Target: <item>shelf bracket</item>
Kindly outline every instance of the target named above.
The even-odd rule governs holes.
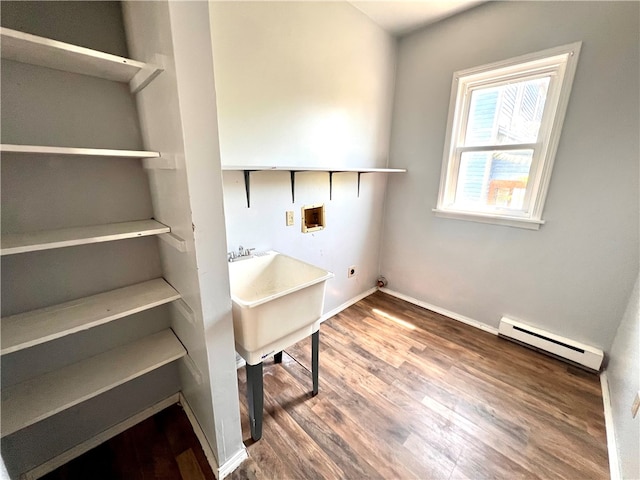
[[[333,174],[336,172],[330,171],[329,172],[329,199],[331,202],[332,198],[332,194],[333,180]]]
[[[161,73],[165,70],[164,66],[166,62],[166,55],[154,54],[152,58],[152,62],[146,64],[129,82],[129,87],[132,94],[135,94],[139,92],[143,89]]]
[[[245,188],[247,204],[247,208],[250,208],[250,173],[256,170],[245,170],[243,171],[244,177]]]
[[[180,313],[190,324],[194,326],[196,322],[195,313],[187,303],[182,299],[178,299],[173,302],[173,304]]]
[[[199,369],[193,359],[187,354],[183,357],[185,365],[198,385],[202,385],[202,375]]]
[[[361,175],[363,172],[358,171],[360,172],[357,172],[357,196],[359,199],[360,195],[361,177]]]
[[[297,171],[291,170],[290,173],[290,183],[291,187],[292,203],[295,203],[295,178]]]
[[[166,233],[158,235],[158,239],[159,238],[172,247],[179,251],[183,253],[187,251],[187,242],[182,238],[172,233]]]
[[[147,170],[176,170],[178,161],[178,155],[169,154],[161,153],[160,157],[152,158],[143,158],[143,168]]]

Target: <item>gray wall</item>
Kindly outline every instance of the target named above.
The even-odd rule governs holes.
[[[607,370],[612,407],[614,429],[620,462],[622,478],[627,479],[636,479],[640,478],[640,422],[640,414],[632,420],[630,409],[636,394],[640,391],[640,277],[638,277],[610,351],[610,358]]]
[[[400,39],[391,145],[391,166],[408,167],[410,174],[390,178],[385,213],[381,271],[389,280],[390,289],[495,327],[503,314],[550,331],[607,350],[610,346],[638,271],[639,39],[639,6],[638,2],[496,2],[483,5]],[[431,210],[436,206],[451,85],[452,72],[580,40],[583,45],[554,168],[544,214],[545,225],[535,231],[435,217]]]
[[[387,163],[390,119],[395,61],[395,40],[347,2],[212,2],[211,17],[222,165],[348,167],[385,167]],[[357,198],[357,173],[340,173],[333,176],[333,195],[330,201],[328,173],[297,173],[295,204],[292,200],[289,172],[256,172],[251,175],[252,207],[247,209],[242,172],[223,172],[224,197],[228,249],[235,250],[241,245],[261,250],[273,249],[315,264],[335,273],[327,285],[325,312],[331,311],[374,286],[377,276],[386,175],[366,174],[361,177],[361,194]],[[301,231],[301,206],[325,203],[326,229],[305,235]],[[286,210],[294,211],[295,226],[285,226]],[[358,275],[347,279],[347,270],[352,264],[358,267]]]
[[[153,212],[147,177],[138,159],[88,158],[2,154],[2,233],[21,232],[152,218]],[[90,77],[3,60],[1,73],[2,143],[105,148],[140,149],[142,145],[135,101],[126,85]],[[156,238],[142,238],[29,253],[2,257],[2,315],[6,316],[133,284],[161,276],[162,267]],[[170,365],[2,439],[2,455],[12,476],[35,466],[178,391],[180,387],[177,366]],[[116,2],[2,2],[2,26],[123,55],[127,54],[120,4]],[[102,352],[169,327],[171,320],[169,306],[163,306],[106,325],[4,356],[2,360],[2,386],[10,385]]]
[[[48,1],[12,1],[2,0],[2,26],[24,32],[125,57],[128,57],[126,42],[123,32],[123,21],[119,2],[111,1],[96,1],[86,2],[58,0],[54,2]]]

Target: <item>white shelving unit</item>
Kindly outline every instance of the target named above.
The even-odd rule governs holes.
[[[393,168],[377,168],[355,167],[351,168],[333,167],[316,167],[294,166],[258,166],[240,165],[238,166],[223,166],[222,171],[243,171],[247,203],[247,207],[250,208],[250,173],[258,171],[286,171],[290,172],[290,179],[292,198],[292,203],[295,203],[295,179],[296,173],[303,172],[325,172],[329,173],[329,195],[331,200],[332,197],[333,173],[343,173],[352,172],[357,174],[358,198],[360,193],[361,174],[366,173],[406,173],[407,169]]]
[[[129,84],[131,91],[135,93],[143,88],[164,70],[157,66],[54,40],[6,28],[0,26],[0,37],[2,58],[29,64],[70,72],[77,73]]]
[[[186,351],[173,332],[168,329],[60,369],[3,389],[2,394],[2,410],[1,437],[6,436],[125,383],[186,355]]]
[[[178,299],[182,296],[162,278],[153,280],[44,308],[7,317],[2,319],[1,355],[7,354],[37,345],[107,323]]]
[[[59,369],[2,389],[1,418],[1,437],[9,435],[185,356],[187,352],[170,328]],[[104,324],[178,299],[182,296],[162,278],[152,280],[28,312],[2,318],[1,354],[6,355]],[[125,83],[133,93],[140,91],[163,71],[162,67],[34,35],[0,27],[0,50],[3,59]],[[153,235],[170,234],[170,228],[153,219],[97,225],[1,235],[0,255],[9,255]],[[0,152],[35,157],[44,155],[142,159],[146,168],[175,168],[175,158],[148,151],[29,145],[1,144]]]
[[[160,152],[127,150],[102,149],[86,148],[64,147],[28,145],[0,144],[0,153],[14,153],[38,155],[86,156],[95,157],[141,158],[160,158]]]
[[[152,235],[157,235],[170,232],[170,228],[154,220],[137,221],[60,229],[27,233],[7,234],[2,235],[1,242],[0,255],[7,255],[59,248],[126,239]]]

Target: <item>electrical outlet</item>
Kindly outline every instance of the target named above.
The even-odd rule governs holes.
[[[294,224],[294,212],[292,211],[286,211],[286,226],[293,226]]]
[[[356,275],[357,275],[357,266],[355,265],[351,265],[353,266],[348,267],[348,278],[350,278]]]
[[[638,411],[640,408],[640,391],[638,392],[637,392],[631,408],[632,418],[635,418],[638,413]]]

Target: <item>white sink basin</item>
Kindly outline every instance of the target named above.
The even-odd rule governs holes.
[[[236,349],[249,365],[256,365],[265,358],[318,331],[323,308],[326,280],[333,277],[333,273],[277,252],[272,251],[229,264],[232,305]]]

